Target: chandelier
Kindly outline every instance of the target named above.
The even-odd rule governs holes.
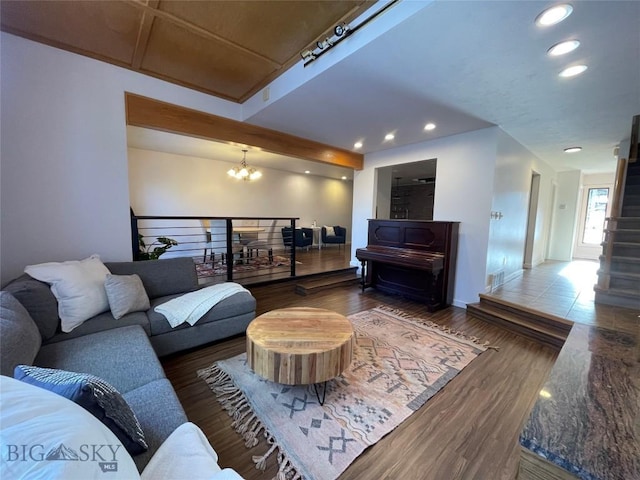
[[[254,168],[247,165],[246,161],[246,157],[247,149],[243,149],[243,158],[241,162],[239,167],[235,167],[231,169],[227,172],[229,176],[246,181],[255,180],[259,179],[262,175],[262,173]]]

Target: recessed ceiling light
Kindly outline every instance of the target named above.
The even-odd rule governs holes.
[[[388,141],[392,140],[396,137],[395,136],[393,133],[389,133],[384,136],[385,140]]]
[[[536,18],[535,23],[539,26],[545,27],[556,24],[562,21],[568,17],[572,13],[573,7],[569,4],[561,4],[552,7],[544,11]]]
[[[575,65],[565,69],[559,73],[559,76],[564,78],[571,77],[578,75],[582,73],[587,70],[588,67],[585,65]]]
[[[437,126],[433,123],[427,123],[424,128],[424,130],[430,131],[435,129],[436,127]]]
[[[354,143],[354,147],[355,149],[359,149],[362,148],[363,144],[361,141],[357,141],[359,142]]]
[[[553,56],[558,56],[566,54],[573,51],[579,47],[580,43],[578,40],[569,40],[553,45],[547,52],[548,55]]]
[[[347,180],[347,177],[346,176],[342,176],[341,179],[343,180]]]
[[[582,150],[582,147],[576,146],[572,147],[568,147],[564,149],[564,152],[567,153],[573,153],[578,152]]]
[[[309,170],[305,170],[304,174],[305,173],[306,174],[310,174],[311,172]]]

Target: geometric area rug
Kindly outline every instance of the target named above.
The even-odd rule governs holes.
[[[269,271],[265,273],[275,273],[279,271],[286,271],[291,265],[291,260],[290,256],[272,255],[271,259],[266,255],[249,258],[246,263],[234,263],[232,269],[234,273],[254,272],[259,270]],[[226,276],[227,272],[227,265],[219,261],[215,263],[207,262],[203,263],[202,258],[198,258],[195,262],[197,275],[200,278],[205,277],[222,276]],[[295,264],[302,264],[296,260]]]
[[[277,480],[334,480],[368,447],[377,442],[423,405],[487,347],[476,340],[448,330],[428,321],[410,317],[402,312],[383,306],[348,316],[357,335],[352,364],[343,374],[328,383],[324,406],[320,405],[311,385],[291,386],[274,383],[257,376],[247,365],[245,353],[216,363],[197,373],[207,382],[221,404],[234,419],[233,426],[243,437],[248,448],[257,445],[259,436],[263,435],[271,446],[263,455],[252,457],[258,468],[265,469],[267,460],[274,452],[279,465]]]

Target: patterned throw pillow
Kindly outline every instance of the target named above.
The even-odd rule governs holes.
[[[104,282],[111,312],[115,319],[119,319],[128,313],[140,311],[147,311],[150,307],[150,301],[140,277],[136,274],[128,275],[116,275],[108,274]]]
[[[113,432],[131,455],[140,454],[148,449],[140,423],[131,409],[122,396],[112,385],[93,375],[25,365],[18,365],[13,373],[15,378],[29,384],[37,386],[58,394],[72,401],[81,406],[91,413]]]
[[[333,226],[324,226],[324,227],[326,231],[326,236],[336,236],[335,231]]]

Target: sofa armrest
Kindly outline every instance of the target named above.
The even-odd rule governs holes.
[[[191,257],[177,257],[175,258],[154,260],[121,262],[109,262],[104,264],[111,273],[117,275],[127,275],[136,274],[141,278],[147,294],[151,298],[190,292],[198,288],[197,274],[194,261]]]
[[[2,289],[10,293],[25,307],[29,314],[36,324],[44,341],[48,340],[54,336],[59,328],[60,322],[58,314],[58,303],[48,284],[39,281],[24,273],[23,275],[12,281]]]

